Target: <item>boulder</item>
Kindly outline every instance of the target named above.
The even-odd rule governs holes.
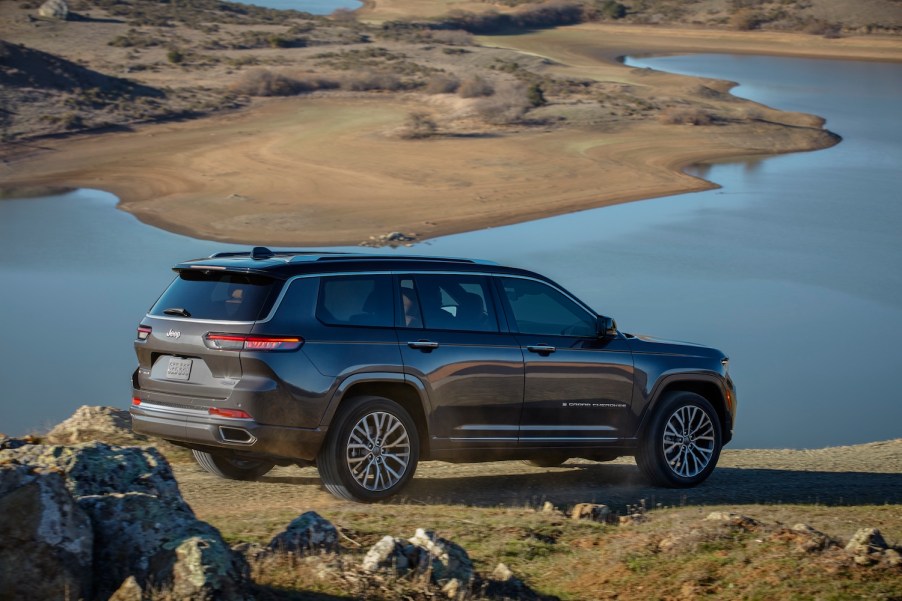
[[[68,17],[69,11],[67,3],[63,0],[48,0],[39,7],[38,12],[39,16],[50,19],[61,20],[66,20]]]
[[[52,444],[65,445],[97,441],[121,445],[131,445],[146,444],[149,440],[146,436],[134,434],[131,428],[131,419],[128,411],[111,407],[99,406],[80,406],[73,415],[53,428],[46,436],[46,441]]]
[[[114,594],[124,599],[140,596],[151,598],[146,591],[157,591],[179,598],[203,600],[242,598],[248,568],[242,557],[232,553],[215,528],[199,520],[181,496],[169,465],[155,448],[119,447],[97,442],[72,446],[25,445],[15,449],[0,450],[0,467],[42,475],[56,474],[81,511],[88,517],[93,535],[93,591],[95,598],[107,598]],[[0,496],[6,486],[0,485]]]
[[[587,503],[579,503],[574,506],[571,512],[571,519],[576,520],[589,520],[597,522],[607,522],[612,516],[610,508],[606,505]]]
[[[318,553],[339,551],[338,531],[333,524],[313,511],[309,511],[304,513],[290,523],[285,530],[274,537],[266,547],[272,551],[292,553],[301,556]]]
[[[0,595],[4,599],[16,600],[37,599],[86,599],[91,597],[93,534],[89,518],[79,507],[66,488],[64,478],[57,473],[37,474],[25,466],[0,465],[0,555]]]
[[[879,530],[875,528],[862,528],[857,531],[850,540],[844,549],[851,555],[856,564],[865,566],[879,563],[883,558],[884,554],[889,548],[885,540]]]

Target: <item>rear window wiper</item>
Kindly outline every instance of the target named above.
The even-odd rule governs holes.
[[[171,315],[176,315],[186,317],[191,317],[191,315],[186,309],[178,307],[173,308],[168,308],[163,311],[164,314]]]

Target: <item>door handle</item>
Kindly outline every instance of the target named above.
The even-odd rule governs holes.
[[[536,345],[530,345],[526,347],[528,351],[540,354],[548,354],[552,353],[556,351],[556,347],[543,344]]]
[[[411,341],[407,343],[410,348],[415,349],[419,349],[425,351],[430,351],[439,347],[439,343],[431,341],[425,340],[420,340],[416,341]]]

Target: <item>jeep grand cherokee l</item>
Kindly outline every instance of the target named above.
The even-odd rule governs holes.
[[[134,432],[159,437],[190,449],[203,469],[222,477],[248,480],[261,477],[276,465],[316,465],[327,489],[340,498],[373,502],[397,493],[411,479],[420,460],[459,462],[518,459],[540,466],[555,466],[574,456],[602,461],[633,454],[641,470],[654,484],[676,487],[694,486],[707,478],[716,465],[722,445],[731,439],[737,401],[724,354],[711,348],[634,336],[618,331],[612,319],[600,315],[545,276],[484,261],[445,258],[281,251],[258,247],[249,252],[220,253],[174,266],[177,276],[139,324],[135,344],[139,365],[133,376],[132,420]]]

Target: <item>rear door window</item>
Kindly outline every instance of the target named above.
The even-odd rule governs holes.
[[[267,315],[282,285],[282,281],[256,275],[207,270],[183,270],[150,310],[150,315],[168,317],[189,317],[193,319],[200,319],[222,321],[255,321]]]
[[[321,281],[316,316],[325,325],[392,327],[394,322],[391,276],[378,274],[361,276],[337,276],[323,277]]]
[[[428,329],[498,332],[498,323],[487,280],[481,276],[458,274],[419,274],[410,278],[406,277],[400,280],[402,305],[404,311],[406,327],[424,327]]]

